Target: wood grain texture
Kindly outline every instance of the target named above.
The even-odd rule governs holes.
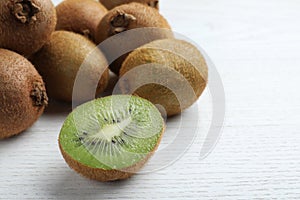
[[[199,128],[196,139],[184,156],[172,165],[153,173],[137,175],[126,181],[103,184],[83,178],[68,168],[60,154],[57,142],[58,132],[69,110],[63,105],[53,105],[32,128],[22,135],[8,140],[0,141],[0,199],[148,199],[300,199],[300,122],[300,95],[298,87],[300,83],[300,28],[299,24],[300,14],[300,2],[296,0],[243,0],[189,0],[181,3],[170,0],[161,0],[161,11],[176,31],[189,37],[204,48],[215,64],[223,80],[226,94],[226,117],[222,136],[213,152],[204,160],[198,159],[205,134],[209,126],[211,114],[211,102],[208,90],[198,103],[201,113]],[[168,121],[168,127],[164,144],[172,137],[178,118]],[[186,130],[197,121],[190,115],[191,109],[182,115]]]

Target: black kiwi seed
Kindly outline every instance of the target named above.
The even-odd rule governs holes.
[[[125,144],[125,140],[121,138],[122,145],[123,144]]]
[[[87,132],[83,132],[83,135],[88,135],[88,133]]]
[[[115,142],[123,145],[125,144],[125,142],[122,137],[115,137],[114,140]]]

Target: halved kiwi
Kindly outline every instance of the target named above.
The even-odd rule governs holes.
[[[99,44],[108,38],[114,35],[124,32],[128,30],[140,28],[140,38],[136,37],[134,41],[131,41],[132,45],[137,44],[135,48],[155,40],[160,39],[168,38],[172,38],[173,36],[170,25],[167,21],[157,10],[139,3],[135,3],[126,4],[116,7],[108,12],[102,19],[100,23],[97,28],[96,36],[96,40],[97,44]],[[114,52],[114,48],[120,48],[120,44],[123,48],[127,48],[124,44],[128,41],[128,36],[123,38],[124,41],[118,41],[118,45],[105,49],[101,49],[106,56],[109,57],[111,56],[111,52]],[[116,74],[119,75],[119,70],[123,62],[128,54],[125,54],[110,65],[110,69]],[[150,33],[148,29],[141,29],[144,28],[152,28]],[[144,35],[142,34],[144,31]]]
[[[169,117],[170,116],[178,114],[193,104],[200,96],[206,87],[208,78],[208,68],[205,59],[199,50],[193,45],[185,41],[176,39],[166,39],[162,40],[158,40],[145,45],[133,51],[125,60],[120,71],[120,76],[122,77],[119,83],[123,93],[135,94],[150,101],[155,104],[158,104],[164,107]]]
[[[124,4],[127,4],[133,2],[141,3],[157,9],[159,9],[159,0],[99,0],[106,8],[110,10],[117,6]]]
[[[0,31],[1,35],[0,40],[0,48],[3,48],[11,50],[25,56],[29,56],[37,51],[50,39],[51,33],[55,30],[56,20],[56,15],[55,8],[51,0],[0,0]]]
[[[64,0],[60,4],[56,6],[57,17],[57,21],[56,30],[63,30],[70,31],[81,34],[85,36],[95,42],[95,34],[97,26],[100,22],[103,16],[107,13],[107,9],[101,4],[93,0]]]
[[[126,95],[115,95],[94,100],[77,107],[67,118],[61,130],[59,137],[59,145],[63,156],[69,166],[82,175],[91,179],[102,181],[110,181],[124,179],[128,178],[139,170],[151,156],[159,145],[164,129],[164,122],[160,113],[154,105],[148,101],[138,97]]]
[[[31,60],[44,79],[46,83],[47,90],[49,97],[67,102],[78,101],[78,103],[87,101],[93,99],[105,89],[108,83],[109,78],[108,65],[106,60],[101,51],[96,48],[96,45],[82,35],[66,31],[55,31],[52,35],[50,40],[31,58]],[[76,99],[74,99],[73,92],[74,85],[76,81],[80,81],[81,89],[76,88],[80,90],[80,94],[77,94]],[[78,79],[80,73],[80,79]]]
[[[43,113],[44,109],[48,102],[47,96],[43,80],[31,63],[26,59],[20,55],[11,51],[3,49],[0,49],[0,139],[6,138],[20,133],[30,127],[39,117]]]

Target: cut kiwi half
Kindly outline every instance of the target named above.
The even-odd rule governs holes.
[[[165,127],[163,119],[158,109],[149,101],[136,96],[124,95],[113,95],[88,102],[76,108],[67,118],[61,130],[59,137],[59,145],[63,156],[69,166],[82,175],[91,179],[102,181],[111,181],[125,179],[136,173],[142,167],[155,151],[159,144]]]

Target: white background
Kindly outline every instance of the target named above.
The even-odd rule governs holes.
[[[191,0],[183,1],[161,0],[161,12],[169,21],[175,31],[187,36],[203,47],[215,64],[223,80],[226,94],[226,117],[222,136],[213,152],[204,160],[200,160],[201,145],[210,120],[211,106],[209,92],[204,93],[199,102],[201,118],[195,142],[182,158],[167,168],[150,174],[137,175],[126,181],[110,183],[101,183],[85,179],[68,168],[59,152],[57,141],[60,128],[69,111],[68,106],[60,104],[51,104],[47,111],[33,127],[21,135],[8,140],[0,141],[0,199],[144,199],[283,199],[300,199],[300,97],[299,93],[300,59],[300,2],[296,0]],[[182,115],[182,119],[189,124],[195,123],[190,109]],[[168,124],[167,137],[172,134],[172,127],[180,118],[175,118]]]

